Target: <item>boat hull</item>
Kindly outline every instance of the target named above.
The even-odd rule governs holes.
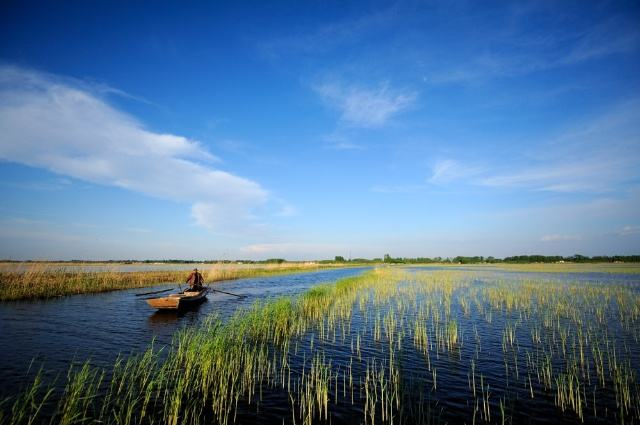
[[[207,288],[200,291],[187,291],[176,294],[172,294],[168,296],[148,299],[145,301],[152,307],[161,310],[177,310],[187,308],[190,306],[196,305],[202,303],[206,298]]]

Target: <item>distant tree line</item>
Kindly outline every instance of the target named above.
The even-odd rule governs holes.
[[[129,260],[57,260],[22,260],[0,259],[0,262],[11,263],[49,263],[54,262],[58,263],[81,264],[159,264],[234,264],[238,263],[249,264],[281,264],[287,262],[296,262],[294,261],[290,261],[280,258],[270,258],[272,259],[260,260],[201,260],[167,259]]]
[[[617,255],[611,256],[596,256],[590,257],[577,254],[570,256],[523,255],[506,257],[502,259],[490,256],[486,257],[480,256],[458,256],[451,258],[444,258],[438,257],[430,258],[426,257],[408,258],[394,258],[385,253],[383,260],[384,263],[418,264],[420,263],[447,263],[468,264],[491,263],[514,263],[518,264],[529,263],[556,263],[561,262],[584,263],[604,263],[627,262],[640,262],[640,255],[635,255],[621,256]]]
[[[381,258],[374,258],[370,259],[360,258],[346,259],[342,256],[336,256],[331,260],[321,260],[316,262],[323,264],[341,263],[362,264],[388,263],[393,264],[419,264],[440,263],[463,264],[498,263],[512,263],[516,264],[533,263],[556,263],[560,262],[583,263],[613,263],[617,262],[640,263],[640,255],[615,256],[596,256],[590,257],[577,254],[569,256],[522,255],[499,258],[479,256],[433,257],[417,257],[413,258],[407,257],[392,257],[387,253]],[[263,260],[192,260],[170,259],[146,260],[78,260],[56,261],[63,263],[99,263],[130,264],[150,264],[154,263],[171,264],[266,264],[281,264],[286,262],[297,263],[302,263],[302,261],[288,261],[282,258],[272,258]],[[5,259],[0,262],[48,263],[55,260],[30,260],[22,261]]]
[[[357,258],[347,260],[342,256],[337,256],[332,260],[324,260],[319,262],[324,263],[380,263],[403,264],[418,264],[441,263],[459,264],[506,263],[522,264],[527,263],[557,263],[561,262],[584,263],[640,262],[640,255],[636,255],[622,256],[618,255],[610,256],[596,256],[590,257],[577,254],[570,256],[523,255],[506,257],[502,259],[491,256],[461,256],[442,258],[444,257],[417,257],[413,258],[407,257],[392,257],[386,253],[383,258],[375,258],[371,259]]]

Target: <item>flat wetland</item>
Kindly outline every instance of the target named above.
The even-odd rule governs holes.
[[[13,301],[0,304],[3,351],[2,367],[13,381],[0,386],[0,423],[281,423],[296,424],[325,423],[540,423],[640,423],[640,267],[636,265],[534,264],[530,265],[389,267],[326,270],[302,274],[256,277],[220,283],[220,289],[249,295],[244,301],[214,294],[199,309],[178,315],[160,315],[135,302],[132,290],[31,301]]]

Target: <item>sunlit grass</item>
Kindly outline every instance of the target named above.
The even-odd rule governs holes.
[[[68,295],[103,292],[123,289],[140,288],[169,283],[183,283],[190,271],[185,270],[147,271],[90,271],[77,268],[62,268],[45,264],[36,263],[28,266],[24,271],[6,271],[0,272],[0,301],[39,298],[47,298]],[[314,263],[286,263],[255,266],[231,265],[208,265],[201,268],[206,283],[226,280],[284,274],[317,270],[324,267]]]
[[[557,263],[513,264],[505,264],[503,263],[494,265],[500,269],[516,271],[529,272],[558,273],[607,273],[640,274],[640,264],[636,263]]]
[[[486,263],[468,264],[446,263],[414,264],[410,267],[439,268],[472,269],[500,270],[524,272],[555,273],[600,273],[623,274],[640,274],[640,263],[575,263],[565,262],[563,263],[533,263],[525,264],[503,263]]]

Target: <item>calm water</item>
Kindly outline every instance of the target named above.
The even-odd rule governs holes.
[[[94,365],[111,366],[118,353],[141,352],[153,339],[160,345],[170,344],[173,334],[182,327],[196,324],[212,312],[224,319],[230,317],[238,308],[247,307],[257,300],[298,294],[317,284],[361,273],[364,269],[340,269],[312,273],[231,281],[218,284],[215,288],[248,296],[243,299],[217,293],[209,295],[209,300],[197,308],[179,315],[156,313],[142,300],[133,296],[138,290],[79,296],[43,301],[6,303],[0,305],[1,345],[0,364],[5,378],[0,385],[0,395],[14,394],[16,386],[30,382],[27,370],[33,357],[37,366],[43,364],[49,378],[65,374],[72,360],[82,361],[89,358]],[[513,376],[513,364],[505,368],[502,344],[504,323],[517,321],[518,317],[496,313],[491,324],[471,306],[471,314],[465,315],[456,301],[452,305],[452,315],[456,318],[463,343],[455,350],[432,355],[430,363],[437,372],[437,391],[432,390],[433,376],[427,369],[424,356],[413,344],[409,329],[398,355],[404,386],[404,404],[409,408],[419,407],[432,409],[428,416],[443,423],[472,423],[468,368],[470,360],[477,355],[477,369],[491,390],[492,423],[500,423],[499,406],[503,395],[509,423],[552,424],[556,423],[581,424],[573,412],[562,412],[554,404],[553,393],[536,388],[536,398],[529,398],[529,389]],[[369,304],[363,309],[354,308],[348,329],[338,332],[334,340],[322,340],[312,331],[300,340],[298,351],[290,354],[294,380],[308,366],[310,347],[322,350],[335,368],[344,368],[353,361],[352,341],[356,333],[362,334],[362,360],[353,364],[353,374],[358,380],[365,374],[366,359],[388,359],[389,342],[373,340],[374,323],[391,310],[408,323],[416,321],[416,310],[401,308],[393,301],[386,305]],[[628,274],[588,273],[532,273],[462,268],[477,277],[473,284],[483,288],[503,282],[541,281],[622,286],[637,291],[640,287],[639,275]],[[293,423],[286,391],[271,389],[264,391],[261,403],[240,407],[237,423]],[[337,403],[330,402],[331,423],[363,423],[362,394],[355,394],[356,404],[351,404],[350,397],[339,397]],[[616,325],[614,317],[609,327],[620,343],[624,342],[636,376],[640,375],[640,357],[636,331],[629,333]],[[527,322],[519,324],[519,343],[514,359],[525,369],[525,353],[532,349]],[[587,423],[616,423],[612,412],[605,419],[600,411],[600,419],[587,418]],[[610,394],[602,393],[603,402],[615,410],[615,401]],[[453,268],[419,267],[406,270],[434,272]],[[482,355],[478,356],[474,336],[476,332],[482,343]],[[331,389],[330,400],[336,395]],[[418,413],[403,413],[409,417]]]
[[[171,343],[172,336],[179,328],[196,324],[209,314],[216,313],[223,319],[232,315],[238,308],[247,307],[257,301],[273,297],[299,294],[314,285],[361,273],[365,268],[329,270],[307,273],[227,281],[214,284],[215,289],[247,296],[243,299],[219,293],[210,293],[206,302],[195,308],[180,314],[155,312],[142,298],[133,294],[176,287],[172,285],[159,286],[151,289],[140,289],[74,296],[45,300],[8,302],[0,303],[0,369],[3,373],[3,378],[0,382],[0,399],[15,392],[16,386],[28,383],[34,374],[27,372],[33,359],[32,371],[42,366],[50,378],[64,375],[69,367],[70,362],[91,359],[92,364],[100,366],[111,366],[119,353],[126,354],[144,350],[153,339],[159,345]]]

